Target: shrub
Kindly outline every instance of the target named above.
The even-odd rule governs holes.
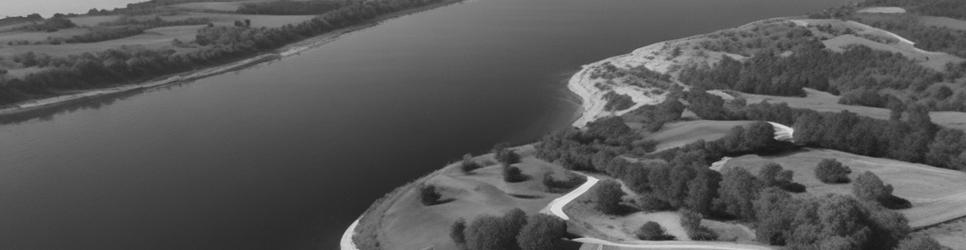
[[[435,186],[429,185],[424,184],[420,189],[420,195],[422,204],[429,206],[438,204],[441,197],[441,195],[437,193]]]
[[[638,238],[645,240],[659,241],[668,240],[672,240],[676,237],[666,234],[665,229],[659,224],[653,221],[649,221],[642,226],[637,233]]]
[[[639,196],[637,200],[636,200],[638,205],[642,210],[647,211],[664,211],[672,208],[672,206],[666,201],[662,199],[656,195],[652,193],[644,193]]]
[[[571,172],[566,172],[566,180],[558,180],[553,177],[553,173],[547,172],[544,176],[543,182],[550,192],[556,192],[561,191],[570,190],[584,183],[588,179],[584,176],[575,174]]]
[[[504,181],[510,183],[520,182],[525,181],[529,179],[529,177],[523,174],[521,170],[517,167],[511,166],[504,166],[502,172]]]
[[[697,240],[708,241],[717,239],[717,234],[708,228],[701,225],[702,215],[692,210],[682,209],[679,213],[681,217],[680,221],[682,225],[686,231],[689,237],[693,240]]]
[[[593,192],[595,199],[596,208],[606,214],[616,214],[621,212],[622,208],[621,201],[624,194],[619,183],[612,180],[605,180],[595,185]]]
[[[473,160],[472,155],[468,154],[467,154],[463,156],[463,159],[460,164],[460,168],[464,173],[469,174],[473,171],[482,167],[480,164]]]
[[[464,231],[467,249],[472,250],[511,249],[516,249],[516,238],[521,228],[526,222],[526,215],[521,209],[514,209],[507,213],[502,217],[492,216],[481,216],[474,220]]]
[[[930,237],[921,236],[917,237],[914,237],[901,241],[896,249],[897,250],[942,250],[946,248],[941,245],[935,240]]]
[[[848,175],[851,171],[850,169],[834,159],[823,159],[817,166],[815,170],[816,177],[822,182],[831,184],[838,183],[848,183],[850,180]]]
[[[521,250],[541,250],[560,249],[559,240],[564,237],[567,231],[567,227],[566,222],[555,216],[543,214],[537,214],[528,217],[527,222],[522,228],[516,238],[517,243]]]
[[[462,245],[466,243],[466,238],[464,232],[466,228],[466,222],[464,218],[459,218],[451,227],[450,236],[456,244]]]

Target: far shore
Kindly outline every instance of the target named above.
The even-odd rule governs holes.
[[[230,72],[241,70],[268,62],[278,60],[304,52],[324,45],[336,40],[343,35],[375,26],[387,20],[460,2],[463,0],[445,0],[439,3],[397,12],[379,17],[374,20],[335,30],[297,42],[287,45],[282,48],[226,63],[191,71],[167,75],[136,83],[96,89],[85,90],[74,93],[66,93],[62,95],[47,98],[30,100],[10,105],[0,106],[0,117],[18,114],[30,111],[60,107],[93,98],[103,98],[108,96],[155,88],[180,83],[189,82]]]

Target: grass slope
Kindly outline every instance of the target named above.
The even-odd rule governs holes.
[[[821,149],[805,149],[801,151],[779,156],[767,156],[749,155],[733,158],[726,163],[725,167],[742,167],[756,173],[760,167],[770,162],[780,163],[785,169],[795,170],[795,181],[807,186],[807,194],[816,195],[831,193],[851,195],[852,184],[826,184],[819,181],[814,174],[815,167],[823,159],[835,159],[852,168],[853,172],[850,176],[853,180],[860,174],[866,171],[873,172],[885,182],[894,186],[894,194],[912,202],[913,208],[900,210],[909,220],[912,227],[919,228],[966,216],[966,194],[966,173],[924,165],[888,159],[862,156],[833,150]]]

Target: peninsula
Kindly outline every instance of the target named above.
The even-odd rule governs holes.
[[[585,65],[569,79],[567,87],[581,99],[581,112],[571,128],[552,132],[539,141],[518,147],[497,144],[489,154],[470,156],[396,189],[373,203],[343,235],[342,249],[670,249],[940,249],[944,246],[963,250],[966,197],[966,58],[966,2],[946,0],[873,0],[801,16],[766,19],[724,30],[648,45],[632,52]]]

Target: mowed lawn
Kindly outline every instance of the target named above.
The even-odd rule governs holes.
[[[380,233],[380,243],[384,249],[458,249],[449,236],[450,228],[455,221],[461,218],[466,219],[468,223],[478,216],[485,215],[501,216],[512,209],[519,208],[530,214],[536,213],[545,207],[554,199],[564,194],[549,192],[542,182],[547,172],[562,179],[566,171],[561,167],[529,156],[525,153],[521,163],[513,164],[530,178],[524,182],[508,183],[504,181],[501,172],[502,167],[495,163],[491,155],[477,157],[486,167],[475,170],[469,175],[462,172],[456,163],[447,167],[425,180],[425,183],[435,186],[445,203],[429,206],[421,204],[419,188],[414,188],[404,191],[382,215]]]
[[[756,174],[760,167],[772,161],[795,172],[794,180],[806,186],[808,194],[818,195],[830,193],[851,195],[852,184],[824,184],[815,177],[814,171],[818,163],[824,159],[835,159],[850,167],[854,171],[850,176],[853,180],[860,174],[866,171],[873,172],[885,182],[894,186],[894,194],[912,202],[913,208],[900,210],[909,220],[912,227],[919,228],[966,216],[966,179],[966,173],[958,171],[933,167],[926,165],[881,158],[868,157],[827,149],[805,149],[801,151],[779,156],[769,156],[747,155],[730,159],[724,167],[743,167]]]
[[[65,56],[73,54],[93,53],[102,51],[113,48],[119,48],[123,46],[142,46],[150,49],[171,48],[173,39],[178,39],[186,42],[194,40],[198,30],[204,27],[204,25],[193,25],[189,26],[178,26],[164,27],[147,30],[142,34],[125,38],[92,43],[83,43],[52,45],[52,44],[12,46],[0,46],[0,56],[10,56],[30,51],[47,54],[53,56]]]
[[[772,103],[786,103],[793,108],[799,108],[810,109],[821,112],[839,112],[846,110],[860,115],[877,119],[889,120],[890,114],[890,110],[882,108],[838,104],[839,97],[828,93],[806,88],[807,97],[786,97],[740,93],[739,96],[745,98],[749,104],[765,101]],[[958,129],[966,131],[966,113],[962,112],[956,112],[945,111],[941,112],[930,112],[930,116],[933,122],[944,127]]]

